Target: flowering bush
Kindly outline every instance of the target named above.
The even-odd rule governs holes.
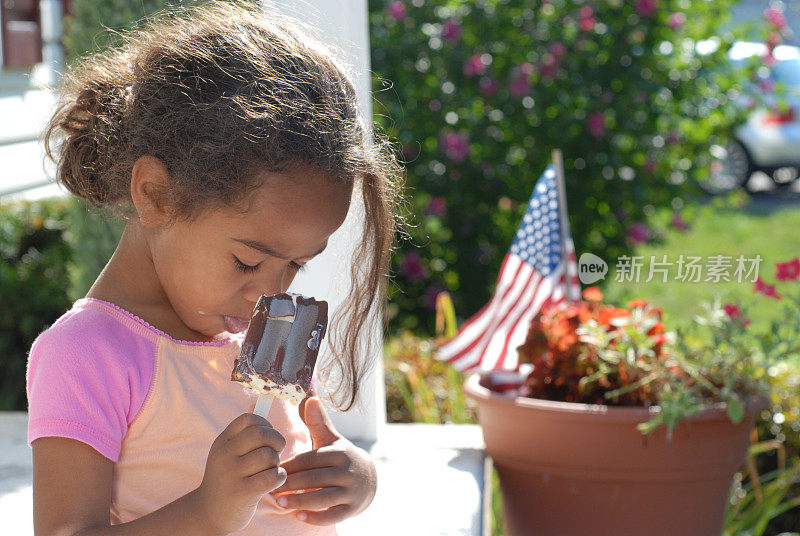
[[[519,389],[520,396],[572,402],[633,406],[660,405],[660,412],[651,420],[638,426],[643,433],[650,433],[662,424],[667,425],[669,435],[680,420],[691,416],[710,404],[725,402],[729,418],[736,423],[744,416],[744,407],[749,399],[768,396],[770,389],[767,372],[785,360],[800,358],[800,288],[787,299],[786,314],[780,322],[775,321],[764,331],[753,331],[747,316],[747,306],[737,303],[722,304],[718,296],[712,304],[704,303],[705,314],[697,315],[690,325],[668,332],[661,320],[661,310],[642,300],[632,300],[625,309],[602,304],[602,293],[594,286],[583,291],[584,301],[547,307],[535,315],[524,344],[518,348],[520,362],[533,363],[533,370]],[[781,280],[796,280],[800,275],[800,258],[777,264]],[[781,299],[774,287],[759,280],[754,284],[754,291],[775,299]]]
[[[655,207],[681,208],[696,190],[696,181],[707,176],[711,160],[708,148],[743,120],[747,111],[728,105],[747,81],[728,69],[720,68],[736,35],[720,29],[727,22],[733,1],[691,2],[684,0],[586,1],[446,2],[442,0],[378,0],[369,3],[376,120],[399,141],[407,164],[412,210],[421,223],[396,256],[397,286],[390,289],[394,312],[404,311],[402,318],[393,318],[389,329],[430,327],[433,314],[432,288],[452,290],[457,310],[469,315],[487,301],[503,256],[523,214],[534,183],[549,162],[551,148],[563,149],[569,212],[576,251],[589,250],[603,258],[615,258],[656,235],[644,223]],[[707,56],[695,53],[696,41],[713,38],[721,45]],[[409,263],[405,258],[420,246],[426,247]]]

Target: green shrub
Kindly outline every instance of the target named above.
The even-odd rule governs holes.
[[[84,296],[114,251],[124,225],[119,220],[107,219],[82,201],[75,198],[59,198],[28,202],[0,203],[0,317],[0,353],[3,357],[0,373],[0,410],[26,410],[26,368],[28,352],[35,338],[71,307],[72,302]]]
[[[69,267],[69,296],[73,300],[83,297],[92,285],[114,252],[124,229],[124,221],[117,218],[110,214],[105,215],[97,210],[88,203],[78,199],[72,199],[68,206],[68,210],[65,216],[68,222],[64,235],[65,240],[72,250],[72,261]]]
[[[64,221],[68,201],[60,199],[33,203],[0,204],[0,305],[0,353],[3,357],[0,369],[0,410],[26,410],[26,372],[27,354],[35,337],[70,307],[70,300],[67,294],[68,282],[67,266],[71,258],[71,250],[63,239]]]
[[[736,34],[722,30],[734,1],[692,2],[685,0],[596,1],[480,0],[475,2],[374,0],[369,4],[376,119],[400,142],[407,165],[409,191],[418,226],[395,257],[396,283],[392,288],[391,330],[431,331],[434,295],[441,289],[451,290],[461,318],[476,312],[488,299],[501,263],[527,205],[534,184],[549,163],[553,147],[563,150],[570,221],[577,252],[589,250],[605,259],[631,252],[627,233],[657,207],[679,208],[699,192],[697,181],[709,175],[709,147],[743,119],[746,111],[727,104],[741,89],[742,81],[729,70],[720,68]],[[720,35],[720,48],[704,57],[694,53],[694,42]]]
[[[63,42],[67,52],[68,61],[82,55],[95,52],[120,43],[119,37],[115,32],[139,27],[142,19],[163,9],[173,10],[181,6],[192,6],[203,2],[196,0],[138,0],[134,2],[127,0],[72,0],[72,14],[65,17]]]

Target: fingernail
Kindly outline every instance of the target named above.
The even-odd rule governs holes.
[[[281,497],[277,499],[277,503],[282,507],[284,507],[288,506],[288,499],[285,497]]]
[[[304,521],[307,519],[307,514],[304,512],[299,512],[298,514],[297,512],[297,517],[299,520]]]

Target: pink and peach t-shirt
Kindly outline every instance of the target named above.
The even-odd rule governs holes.
[[[209,449],[215,438],[240,414],[253,411],[258,395],[229,378],[242,341],[241,335],[210,342],[177,341],[136,316],[108,302],[84,297],[37,338],[30,351],[27,373],[27,387],[29,410],[28,444],[41,437],[54,436],[73,438],[87,444],[114,463],[110,518],[112,524],[126,523],[156,510],[197,488],[202,481]],[[334,526],[320,527],[298,521],[291,511],[280,508],[270,494],[264,494],[252,522],[235,536],[268,535],[327,535],[336,533]],[[310,449],[310,438],[295,406],[276,398],[267,420],[287,439],[281,460]]]

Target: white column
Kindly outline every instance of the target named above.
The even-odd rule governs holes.
[[[366,0],[263,0],[267,15],[272,9],[295,18],[316,30],[316,37],[325,43],[335,45],[343,54],[342,60],[351,68],[365,124],[372,125],[369,61],[368,13]],[[349,277],[354,248],[362,235],[364,208],[355,191],[350,211],[344,224],[330,239],[326,251],[308,264],[308,269],[297,275],[289,291],[324,298],[328,301],[331,314],[341,305],[349,290]],[[385,406],[384,378],[382,362],[382,321],[377,317],[370,320],[369,334],[373,344],[375,367],[362,383],[359,395],[361,401],[351,412],[332,412],[332,419],[338,430],[351,440],[375,441],[386,421]],[[330,355],[327,336],[320,350],[321,359]]]
[[[34,83],[47,86],[54,86],[58,83],[60,76],[59,72],[63,69],[64,61],[64,52],[61,44],[62,32],[63,5],[61,0],[40,0],[40,18],[42,42],[42,63],[36,65],[32,72],[32,79]]]

